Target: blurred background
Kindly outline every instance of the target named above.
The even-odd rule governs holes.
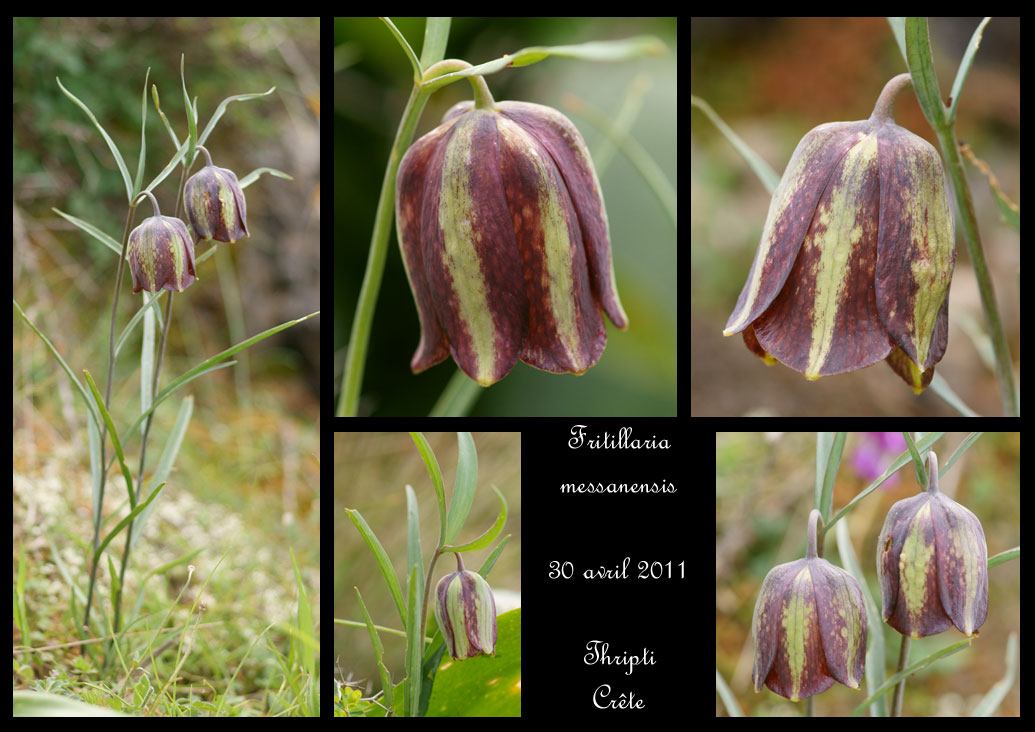
[[[586,117],[573,111],[572,96],[613,120],[628,95],[642,95],[642,108],[630,133],[661,169],[671,185],[676,186],[676,22],[674,18],[453,18],[446,56],[480,64],[530,46],[571,44],[653,34],[668,47],[668,55],[618,63],[597,63],[555,57],[526,67],[509,68],[485,78],[496,101],[521,100],[554,107],[573,120],[583,136],[595,161],[607,208],[618,290],[631,325],[623,332],[608,324],[608,345],[599,363],[579,378],[543,373],[520,362],[504,380],[483,392],[472,414],[546,415],[675,415],[676,370],[676,247],[674,226],[641,176],[620,153],[608,155],[609,164],[597,157],[611,145]],[[334,390],[339,390],[344,356],[367,258],[376,207],[389,154],[412,85],[413,68],[387,27],[375,18],[335,18],[335,251]],[[451,359],[415,377],[408,367],[420,335],[417,313],[403,267],[393,224],[388,257],[367,358],[360,413],[378,416],[427,414],[456,370]],[[432,96],[423,112],[414,139],[439,126],[444,113],[456,102],[471,99],[470,83],[453,83]],[[392,18],[419,58],[426,21],[422,18]]]
[[[764,688],[756,695],[752,685],[753,646],[751,628],[754,607],[763,579],[773,566],[803,558],[815,479],[816,433],[718,433],[716,439],[716,666],[747,716],[799,715],[805,704],[794,704]],[[989,570],[988,617],[970,648],[941,659],[908,679],[903,716],[968,716],[976,704],[1006,673],[1005,659],[1008,635],[1019,632],[1020,608],[1020,560],[1010,560]],[[940,479],[939,490],[971,510],[982,523],[990,557],[1020,544],[1019,437],[1018,433],[984,433]],[[876,575],[876,543],[886,516],[893,503],[920,493],[911,462],[864,499],[845,518],[855,553],[866,580],[864,590],[880,605],[880,589]],[[893,459],[907,449],[900,433],[849,433],[834,488],[833,516],[885,471]],[[866,697],[838,683],[815,698],[821,716],[847,715]],[[940,634],[912,641],[910,657],[914,662],[965,638],[955,627]],[[902,636],[885,624],[875,628],[868,632],[884,632],[887,677],[893,674]],[[933,445],[942,469],[967,433],[947,433]],[[1020,687],[1016,683],[994,714],[1002,717],[1019,715]],[[836,541],[827,541],[826,558],[841,567]],[[727,711],[716,696],[716,714],[725,716]]]
[[[358,587],[374,624],[402,630],[400,617],[377,563],[344,508],[357,509],[379,539],[391,561],[404,593],[407,544],[405,484],[413,486],[419,506],[423,554],[425,569],[439,538],[440,522],[433,486],[423,461],[409,433],[335,433],[334,438],[334,618],[363,622],[354,587]],[[468,520],[453,544],[475,540],[495,523],[501,506],[490,486],[495,485],[508,501],[507,523],[499,539],[486,549],[463,554],[465,567],[475,572],[504,536],[512,535],[487,579],[498,598],[503,591],[521,594],[521,492],[520,433],[473,432],[478,460],[478,483]],[[366,695],[380,688],[375,655],[365,628],[334,626],[334,655],[337,678],[352,678]],[[457,442],[456,433],[424,433],[441,469],[448,509],[456,476]],[[405,637],[381,632],[386,664],[396,683],[404,677]],[[456,570],[455,558],[446,554],[436,562],[432,583]],[[497,613],[502,613],[505,607],[497,600]]]
[[[740,336],[725,338],[721,334],[749,272],[772,198],[753,171],[705,115],[691,108],[692,319],[692,415],[810,415],[843,414],[948,415],[956,413],[931,392],[916,398],[885,364],[812,382],[782,364],[766,368],[746,347]],[[821,123],[867,119],[886,81],[907,69],[886,20],[879,18],[694,18],[690,87],[780,176],[798,142],[811,129]],[[956,127],[958,135],[991,170],[1004,194],[1019,204],[1020,31],[1018,18],[995,18],[987,25],[960,102]],[[937,369],[968,404],[981,413],[1001,413],[998,384],[989,365],[985,320],[965,244],[957,235],[957,260],[950,293],[949,348]],[[1019,235],[1004,223],[993,198],[988,177],[970,162],[964,163],[1003,323],[1014,358],[1019,352]],[[979,18],[931,18],[928,24],[942,98],[946,97]],[[896,123],[938,146],[913,92],[901,93],[893,109]]]

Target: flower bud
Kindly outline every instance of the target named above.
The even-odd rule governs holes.
[[[200,145],[196,148],[202,151],[209,163],[187,181],[184,191],[184,203],[186,216],[199,240],[208,239],[231,243],[249,235],[246,223],[246,204],[243,192],[236,176],[231,170],[213,166],[208,150]]]
[[[982,524],[971,511],[938,491],[938,468],[935,453],[931,451],[928,455],[928,488],[924,493],[896,502],[889,511],[880,535],[877,550],[877,568],[882,594],[882,615],[885,621],[902,634],[917,638],[938,634],[953,625],[968,636],[973,636],[986,619],[988,598],[987,550]]]
[[[179,292],[192,284],[195,278],[194,244],[185,224],[178,218],[162,216],[153,195],[147,192],[153,203],[155,215],[146,219],[129,233],[128,258],[135,293],[145,290],[155,292],[163,288]]]
[[[442,578],[437,586],[435,594],[435,614],[449,653],[455,660],[465,660],[481,653],[494,655],[497,633],[496,611],[492,590],[486,581],[477,573],[465,570],[460,554],[456,553],[458,570]]]
[[[817,526],[821,512],[812,510],[809,520],[807,553],[804,559],[774,567],[766,576],[754,610],[752,629],[755,645],[753,676],[755,691],[760,691],[763,684],[772,691],[793,701],[797,701],[827,690],[836,681],[856,690],[863,676],[867,637],[867,620],[861,589],[852,575],[817,556]]]
[[[458,103],[444,115],[443,123],[410,146],[398,169],[396,199],[398,238],[421,324],[421,339],[410,365],[416,374],[452,356],[460,368],[483,387],[501,380],[519,360],[552,373],[582,373],[598,362],[607,341],[602,309],[618,328],[628,324],[616,291],[607,220],[599,185],[585,142],[571,121],[551,107],[521,102],[493,103],[486,89],[477,102]]]

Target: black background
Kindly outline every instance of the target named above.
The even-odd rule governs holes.
[[[691,521],[690,507],[688,431],[673,420],[607,419],[571,419],[538,421],[536,427],[522,430],[522,529],[523,533],[522,614],[522,717],[549,715],[671,714],[672,706],[682,698],[676,684],[684,685],[692,623],[686,602]],[[669,441],[670,449],[569,448],[576,424],[584,424],[586,438],[604,438],[617,442],[622,427],[631,427],[631,439]],[[639,656],[650,650],[655,665],[637,665],[629,676],[626,665],[586,664],[587,644],[594,640],[607,642],[610,657]],[[674,485],[673,493],[560,492],[563,483]],[[601,709],[594,706],[594,694],[605,684],[612,688],[602,703],[620,702],[622,693],[643,703],[644,709]],[[626,579],[583,579],[585,570],[619,569],[626,557],[630,558]],[[551,578],[551,562],[570,562],[574,569],[570,579]],[[664,564],[662,577],[641,579],[640,562]]]

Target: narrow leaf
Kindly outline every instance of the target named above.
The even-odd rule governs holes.
[[[193,404],[193,396],[188,396],[181,404],[176,423],[167,441],[155,472],[148,484],[165,483],[181,447],[184,435],[192,414]],[[130,537],[130,548],[134,546],[139,539],[156,504],[151,504],[142,511],[138,520],[134,522]]]
[[[89,371],[85,370],[83,372],[98,409],[106,425],[125,479],[131,507],[136,507],[136,497],[133,488],[133,481],[128,467],[126,463],[122,446],[109,413]]]
[[[94,553],[93,561],[96,562],[107,545],[145,508],[155,499],[164,487],[165,482],[157,486],[157,487],[145,501],[139,504],[124,518],[114,527],[98,546]]]
[[[506,522],[508,509],[506,500],[500,491],[493,484],[492,488],[496,493],[500,501],[501,505],[500,513],[495,524],[481,536],[467,544],[443,547],[443,551],[463,552],[479,550],[491,544],[501,532]]]
[[[469,432],[458,432],[458,456],[456,477],[446,525],[445,542],[450,542],[460,531],[469,513],[474,497],[477,481],[477,452],[473,438]]]
[[[303,633],[313,636],[313,628],[312,611],[307,596],[302,578],[293,550],[291,550],[290,554],[294,571],[298,593],[297,627]],[[309,675],[310,680],[315,682],[317,673],[315,657],[315,648],[308,644],[298,643],[293,639],[292,643],[297,644],[296,652]]]
[[[407,716],[415,716],[419,707],[419,703],[422,681],[421,669],[423,640],[420,636],[420,618],[422,597],[417,593],[418,577],[415,566],[411,571],[408,580],[408,610],[406,665],[408,678],[407,691]]]
[[[407,628],[407,615],[401,590],[390,559],[380,542],[358,510],[345,508],[345,511],[354,524],[373,555],[379,567],[391,594],[396,604],[403,626]]]
[[[129,172],[124,160],[115,143],[98,121],[86,104],[81,101],[61,84],[60,79],[56,78],[59,87],[63,93],[84,111],[105,140],[113,155],[123,177],[126,189],[127,196],[127,200],[132,200],[133,196],[132,184]]]
[[[433,484],[440,513],[441,539],[440,543],[444,543],[444,534],[446,523],[446,509],[443,479],[437,459],[430,445],[422,433],[412,431],[410,434],[421,455]]]

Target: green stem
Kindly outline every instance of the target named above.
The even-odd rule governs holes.
[[[344,370],[336,416],[353,418],[357,413],[375,308],[382,281],[394,216],[395,184],[399,165],[412,140],[417,123],[432,91],[428,91],[428,84],[442,75],[472,67],[468,62],[449,58],[426,69],[420,83],[415,84],[403,113],[390,154],[379,197],[364,276],[360,291],[346,354]],[[492,107],[493,99],[482,76],[467,77],[473,87],[476,108]],[[436,83],[434,91],[442,87]]]

